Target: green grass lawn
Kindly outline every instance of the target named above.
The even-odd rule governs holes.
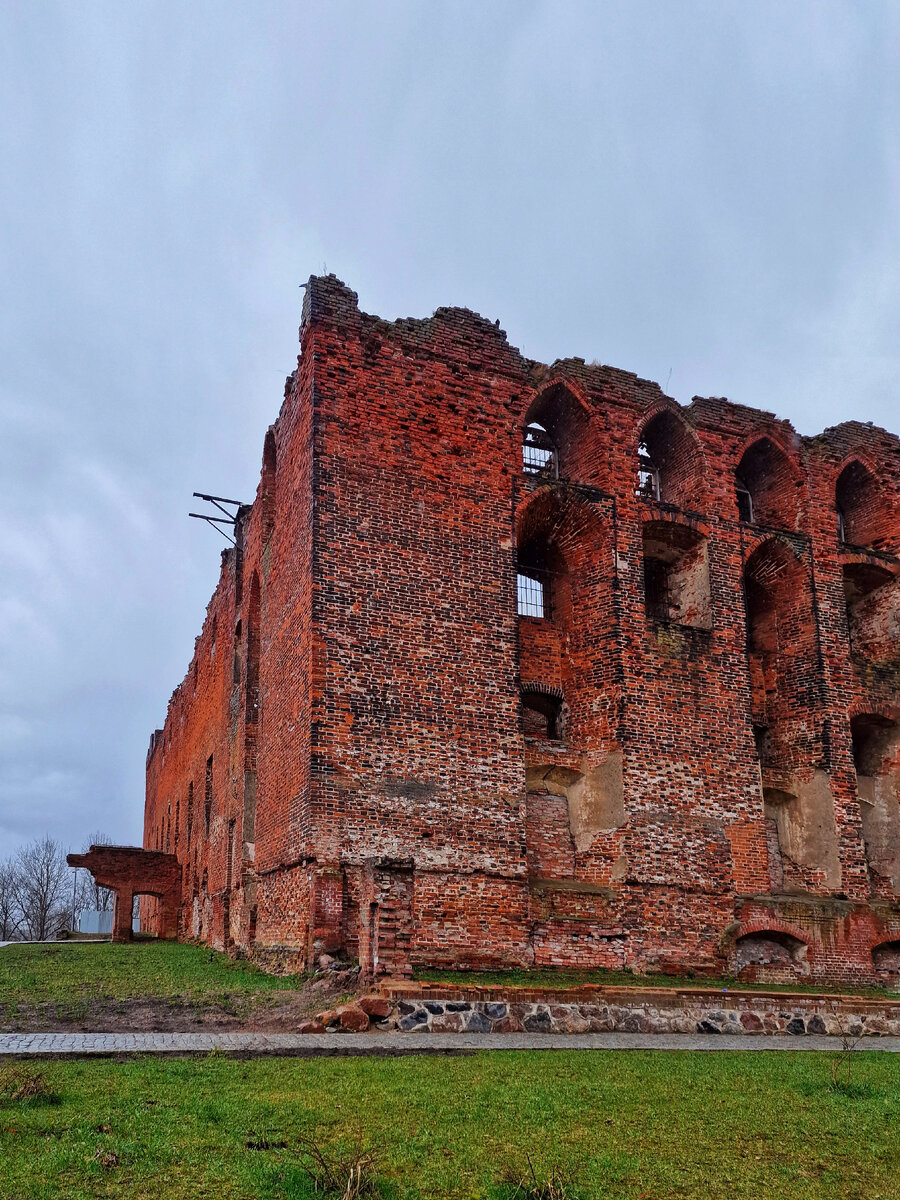
[[[123,944],[59,944],[8,946],[0,950],[0,1007],[49,1002],[67,1005],[87,999],[123,999],[133,997],[184,997],[194,1001],[246,997],[258,993],[297,988],[302,981],[297,978],[280,978],[268,975],[251,966],[202,947],[171,942],[148,941]]]
[[[69,1006],[88,999],[169,998],[180,997],[194,1002],[235,1000],[261,994],[295,990],[305,982],[302,977],[279,978],[267,975],[250,965],[204,947],[170,942],[145,941],[126,944],[59,943],[42,945],[7,946],[0,951],[0,1007],[51,1002]],[[609,986],[724,987],[731,989],[840,992],[842,988],[823,985],[764,986],[740,983],[732,979],[679,978],[663,975],[637,976],[631,973],[604,970],[582,971],[556,969],[483,972],[420,970],[415,977],[421,981],[467,985],[490,984],[565,988],[593,982]],[[842,989],[859,994],[897,998],[897,991],[855,987]]]
[[[383,1197],[509,1197],[496,1184],[507,1171],[525,1175],[527,1151],[539,1177],[560,1169],[569,1179],[566,1197],[605,1200],[896,1200],[900,1175],[900,1058],[886,1054],[855,1052],[849,1090],[831,1090],[831,1056],[812,1052],[751,1053],[589,1052],[487,1052],[468,1057],[351,1058],[230,1060],[223,1058],[32,1063],[2,1070],[41,1072],[56,1099],[0,1099],[0,1197],[4,1200],[80,1200],[85,1197],[272,1200],[315,1195],[301,1167],[301,1139],[312,1137],[329,1153],[361,1147],[375,1151]]]
[[[683,988],[689,987],[770,992],[839,993],[898,999],[898,990],[849,984],[840,985],[792,983],[788,984],[763,984],[738,981],[733,978],[679,977],[659,974],[637,975],[631,972],[602,969],[596,970],[538,969],[512,969],[500,971],[463,971],[423,969],[415,971],[417,981],[469,986],[490,985],[510,985],[528,987],[567,988],[590,984],[613,986]]]

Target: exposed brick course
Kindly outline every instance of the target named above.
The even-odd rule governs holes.
[[[884,979],[900,973],[899,642],[900,442],[894,434],[854,421],[804,439],[770,413],[700,397],[684,408],[630,373],[569,359],[547,366],[522,358],[495,324],[461,308],[390,323],[360,312],[353,292],[329,276],[307,285],[297,370],[288,378],[281,413],[266,437],[257,501],[243,510],[188,671],[148,749],[145,847],[176,856],[180,867],[180,933],[275,962],[310,963],[321,950],[358,956],[367,974],[406,974],[417,964],[487,967],[520,964],[743,971],[758,978]],[[532,421],[544,429],[553,453],[544,469],[523,472],[522,433]],[[517,565],[542,592],[544,615],[517,617]]]

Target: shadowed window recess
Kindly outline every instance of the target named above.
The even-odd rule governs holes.
[[[647,422],[640,436],[637,451],[637,486],[634,492],[641,500],[666,503],[684,509],[696,509],[699,504],[701,452],[695,435],[683,419],[668,410],[658,413]]]
[[[521,696],[523,716],[523,725],[525,736],[559,741],[563,736],[562,719],[563,703],[561,695],[547,690],[527,686],[522,688]]]
[[[712,616],[708,561],[707,540],[699,531],[672,521],[645,522],[643,529],[643,567],[645,610],[647,619],[706,629],[712,627]]]
[[[798,527],[802,505],[804,488],[802,478],[792,470],[790,459],[770,438],[762,437],[752,444],[743,454],[735,476],[735,499],[739,520],[744,523],[760,525],[792,531]]]
[[[892,521],[891,512],[881,485],[875,475],[857,460],[853,460],[840,472],[835,489],[835,501],[837,532],[839,540],[847,545],[895,554],[897,547],[896,521]]]

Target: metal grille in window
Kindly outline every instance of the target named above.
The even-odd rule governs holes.
[[[545,584],[541,579],[531,575],[527,575],[520,572],[517,576],[517,604],[519,616],[542,618],[546,616],[546,607]]]
[[[646,616],[653,620],[665,621],[670,619],[671,610],[670,580],[667,565],[660,560],[647,557],[644,561],[644,583]]]
[[[847,526],[845,514],[839,507],[837,510],[837,530],[838,538],[841,543],[847,543]]]
[[[546,429],[533,421],[525,429],[522,448],[524,472],[529,475],[556,478],[558,463],[556,448]]]
[[[639,482],[636,494],[642,498],[656,501],[660,500],[660,493],[659,472],[650,456],[646,444],[642,441],[639,446],[638,463],[638,472]]]
[[[752,524],[754,519],[753,514],[753,503],[751,493],[744,483],[739,479],[736,480],[736,495],[738,508],[739,520],[743,523]]]

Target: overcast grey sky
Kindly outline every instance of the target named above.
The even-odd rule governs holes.
[[[900,380],[900,5],[872,0],[594,0],[590,2],[240,3],[5,0],[0,9],[0,826],[0,857],[47,830],[76,847],[95,828],[127,842],[141,839],[144,752],[189,661],[225,543],[187,515],[193,489],[252,499],[265,435],[296,357],[302,280],[328,267],[359,292],[362,307],[387,317],[428,315],[438,304],[464,304],[500,321],[515,346],[543,361],[575,353],[655,378],[682,402],[710,393],[779,412],[806,434],[854,416],[897,429]]]

